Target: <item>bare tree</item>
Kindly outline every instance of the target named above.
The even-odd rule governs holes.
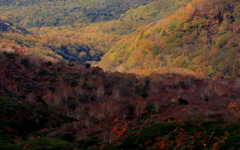
[[[119,87],[114,87],[113,90],[112,94],[114,99],[119,99],[121,95],[120,96],[120,91]]]
[[[96,93],[97,101],[99,101],[101,97],[102,98],[103,97],[105,93],[104,86],[99,86],[101,87],[97,88]]]
[[[144,110],[146,107],[146,102],[145,101],[142,101],[138,102],[135,106],[134,112],[137,118],[141,118]]]
[[[88,117],[86,117],[83,121],[83,122],[89,131],[92,127],[94,126],[92,125],[94,125],[92,120]]]

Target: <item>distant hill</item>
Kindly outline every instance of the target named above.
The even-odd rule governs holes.
[[[156,0],[106,0],[102,1],[92,0],[58,0],[10,0],[12,1],[0,0],[0,13],[2,17],[5,17],[23,25],[26,28],[45,26],[59,26],[77,23],[87,23],[117,19],[124,13],[129,10],[149,3]]]
[[[240,40],[240,20],[239,16],[240,8],[240,4],[238,0],[224,1],[205,1],[195,1],[187,4],[183,4],[184,7],[181,8],[167,18],[151,24],[135,32],[124,38],[115,44],[106,55],[104,55],[99,65],[105,69],[114,70],[128,71],[132,70],[155,69],[155,72],[159,68],[165,67],[176,68],[186,68],[198,72],[202,72],[206,75],[213,76],[219,72],[226,76],[235,76],[240,75],[240,59]]]

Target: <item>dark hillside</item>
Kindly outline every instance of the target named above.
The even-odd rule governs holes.
[[[14,23],[9,21],[3,20],[0,18],[0,32],[15,33],[29,34],[31,32],[29,32],[25,29],[19,26]]]
[[[114,147],[118,149],[137,147],[141,148],[162,149],[181,147],[190,147],[195,148],[204,146],[210,148],[218,148],[222,146],[225,148],[236,148],[240,145],[234,141],[239,138],[239,108],[240,104],[239,100],[240,94],[239,90],[240,78],[226,79],[199,78],[192,75],[164,74],[153,74],[147,77],[115,72],[104,72],[101,68],[95,67],[91,67],[88,63],[84,66],[77,63],[52,62],[40,59],[33,55],[23,55],[19,53],[2,52],[0,56],[0,78],[0,94],[1,112],[0,147],[4,149],[32,149],[46,147],[46,149],[59,149],[59,147],[71,149],[77,148],[80,149],[102,149],[100,148],[111,149]],[[193,143],[185,139],[192,137]],[[208,122],[202,121],[198,122],[197,120],[213,120]],[[203,140],[196,138],[198,136],[203,137]],[[223,140],[226,145],[221,145]],[[220,132],[214,133],[215,129]],[[234,124],[226,122],[236,122]],[[193,121],[184,121],[189,119]]]

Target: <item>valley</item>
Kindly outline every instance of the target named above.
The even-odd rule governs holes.
[[[7,150],[40,150],[44,149],[55,150],[113,150],[156,149],[171,150],[175,149],[204,150],[239,149],[240,131],[240,44],[240,0],[219,0],[213,1],[201,0],[114,0],[8,0],[0,0],[0,145],[0,149]]]

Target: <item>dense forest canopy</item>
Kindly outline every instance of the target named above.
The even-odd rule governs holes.
[[[145,150],[174,150],[178,149],[191,150],[211,149],[218,150],[239,149],[240,145],[240,49],[240,0],[234,0],[119,0],[0,0],[0,130],[0,149],[7,150],[74,150],[130,150],[134,149]]]
[[[165,67],[187,68],[199,72],[205,72],[206,75],[213,76],[220,72],[225,76],[235,76],[239,75],[239,69],[240,65],[239,60],[239,38],[240,29],[239,14],[240,3],[236,0],[232,0],[230,1],[197,1],[189,3],[177,11],[169,17],[158,22],[150,24],[144,28],[133,33],[117,42],[103,58],[99,65],[105,69],[118,69],[122,70],[143,69],[155,69]]]
[[[4,17],[17,22],[24,27],[28,28],[32,33],[37,34],[41,34],[41,39],[46,39],[50,38],[59,39],[57,43],[67,43],[62,40],[69,40],[76,41],[73,47],[70,52],[66,51],[66,46],[69,50],[69,48],[66,44],[55,46],[48,47],[66,60],[83,62],[90,61],[95,63],[100,60],[101,56],[109,50],[115,43],[126,35],[135,31],[151,22],[165,18],[189,0],[180,1],[176,0],[165,1],[161,0],[156,2],[148,1],[149,4],[139,7],[137,7],[137,1],[126,2],[132,4],[134,9],[130,9],[113,20],[106,21],[94,22],[90,23],[85,21],[76,22],[72,21],[68,22],[64,25],[57,25],[57,26],[53,24],[45,27],[44,23],[50,20],[44,21],[42,20],[47,18],[40,11],[46,11],[45,7],[53,10],[45,12],[44,14],[49,16],[50,19],[56,19],[55,15],[61,14],[62,10],[58,8],[62,7],[66,8],[65,17],[60,17],[62,22],[66,16],[67,18],[69,14],[68,8],[73,8],[69,6],[74,3],[74,7],[81,2],[78,1],[58,1],[46,2],[45,6],[41,8],[42,1],[33,1],[25,4],[27,6],[17,6],[14,2],[10,5],[1,7],[2,9],[2,19]],[[23,22],[28,18],[32,22],[37,22],[40,24],[34,28],[30,28]],[[91,53],[87,52],[90,50],[84,50],[83,52],[77,48],[77,43],[82,43],[79,45],[87,45],[91,49]],[[115,3],[115,1],[105,1],[106,4]],[[88,6],[97,5],[93,1],[89,1],[92,3]],[[17,11],[23,12],[23,11],[28,13],[28,16],[24,13],[17,13]],[[42,18],[39,22],[34,20],[38,18]],[[58,7],[56,11],[52,8]],[[27,17],[30,15],[35,15],[34,16]],[[142,0],[140,5],[143,5]],[[35,3],[40,5],[40,8]],[[120,5],[125,5],[126,3],[122,4]],[[51,41],[52,39],[46,40]],[[60,13],[57,11],[61,11]],[[79,14],[78,12],[75,14]]]
[[[48,26],[58,26],[77,23],[83,23],[83,22],[87,23],[117,19],[124,13],[128,10],[139,7],[139,6],[144,5],[156,0],[112,0],[98,0],[100,1],[92,0],[50,0],[52,1],[46,0],[15,0],[13,1],[0,1],[0,13],[3,18],[3,16],[23,25],[25,27],[29,28],[33,27]]]
[[[60,38],[45,36],[42,37],[34,35],[30,32],[12,22],[0,19],[0,47],[1,51],[9,51],[11,52],[22,51],[27,54],[31,54],[34,53],[40,57],[44,57],[48,59],[54,59],[55,61],[59,60],[72,62],[73,61],[77,61],[84,64],[90,61],[99,61],[104,53],[100,51],[90,44],[86,45],[85,43],[75,40],[68,38]]]
[[[77,149],[81,150],[90,149],[94,150],[103,149],[127,149],[131,150],[136,148],[157,150],[162,149],[188,148],[193,149],[213,148],[236,149],[239,147],[240,131],[239,123],[240,113],[238,109],[240,106],[239,93],[240,78],[226,79],[199,77],[195,74],[178,74],[169,72],[161,74],[154,73],[147,77],[130,73],[108,72],[104,72],[100,67],[92,67],[88,64],[84,66],[78,63],[72,63],[56,62],[42,59],[33,54],[25,54],[21,51],[11,52],[0,52],[0,74],[1,78],[0,83],[0,121],[0,149],[8,150],[35,149]]]

